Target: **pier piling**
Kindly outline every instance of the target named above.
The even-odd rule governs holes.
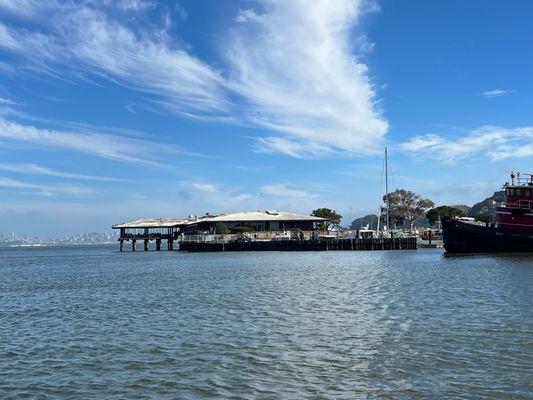
[[[268,241],[230,242],[225,243],[209,242],[180,242],[179,251],[196,252],[213,252],[236,251],[339,251],[353,251],[398,250],[417,250],[417,244],[415,236],[405,238],[387,238],[365,239],[340,239],[308,241],[289,240],[279,241]]]

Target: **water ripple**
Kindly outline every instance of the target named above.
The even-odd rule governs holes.
[[[230,398],[239,399],[260,398],[415,399],[452,398],[475,399],[488,398],[533,399],[533,310],[531,303],[533,287],[533,256],[482,256],[449,258],[434,250],[411,252],[369,252],[188,254],[161,252],[118,253],[114,247],[0,250],[0,398]]]

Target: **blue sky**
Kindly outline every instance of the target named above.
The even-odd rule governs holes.
[[[30,233],[46,236],[107,230],[111,224],[140,217],[178,216],[252,209],[280,209],[306,213],[317,207],[332,207],[344,215],[344,225],[357,216],[376,211],[381,193],[382,148],[387,145],[391,152],[392,186],[410,189],[441,204],[474,204],[499,188],[511,170],[529,171],[533,154],[532,87],[533,3],[520,1],[297,1],[208,1],[92,0],[68,1],[0,0],[0,232]]]

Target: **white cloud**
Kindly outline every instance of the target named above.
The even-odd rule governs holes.
[[[192,183],[185,181],[184,184],[191,187],[195,190],[202,194],[202,199],[208,199],[209,204],[219,204],[217,209],[222,203],[226,208],[228,204],[236,203],[240,203],[254,199],[255,196],[247,193],[239,193],[239,190],[235,188],[226,187],[208,183]]]
[[[481,94],[482,96],[491,98],[492,97],[497,97],[505,95],[513,92],[512,90],[498,89],[493,89],[495,90],[490,90],[482,92]]]
[[[290,156],[297,158],[319,157],[332,153],[332,148],[325,144],[317,142],[307,142],[303,140],[293,140],[283,137],[261,137],[256,140],[254,147],[254,152],[261,153],[272,154],[277,153]]]
[[[137,33],[116,22],[110,20],[103,14],[92,10],[84,9],[72,15],[64,34],[74,38],[67,49],[70,57],[80,64],[80,69],[88,68],[90,72],[98,73],[116,80],[129,87],[149,93],[158,97],[163,97],[173,106],[173,110],[186,115],[197,114],[225,113],[228,104],[221,87],[223,80],[221,74],[184,50],[174,46],[171,38],[164,34],[152,37]]]
[[[255,12],[253,10],[247,9],[244,10],[240,9],[237,14],[237,15],[235,19],[236,22],[241,23],[253,21],[257,21],[261,19],[261,16],[259,15]]]
[[[241,194],[231,197],[231,200],[235,202],[241,202],[252,199],[254,196],[250,194]]]
[[[231,80],[228,84],[247,101],[246,118],[253,123],[284,135],[279,139],[275,138],[261,139],[261,146],[290,155],[301,155],[301,151],[294,151],[294,147],[309,144],[315,148],[325,148],[331,150],[345,150],[356,153],[367,152],[377,148],[388,127],[376,106],[374,89],[371,83],[366,65],[353,54],[355,47],[363,43],[353,43],[352,31],[364,11],[364,2],[355,0],[323,1],[265,1],[260,2],[265,10],[260,14],[241,11],[238,20],[242,21],[229,42],[226,49],[230,65]]]
[[[202,192],[209,193],[213,193],[217,192],[217,189],[215,185],[206,183],[192,183],[191,186],[195,189]]]
[[[22,174],[43,175],[82,180],[106,181],[113,182],[122,181],[121,179],[109,177],[98,176],[72,173],[59,171],[31,163],[2,163],[0,166],[0,170],[8,171]]]
[[[371,47],[363,35],[352,36],[363,14],[375,8],[375,2],[359,0],[318,1],[310,2],[302,0],[288,1],[261,0],[256,3],[262,11],[241,10],[236,18],[237,27],[233,29],[229,39],[221,44],[225,58],[219,61],[216,68],[194,56],[192,51],[163,28],[144,22],[142,9],[152,5],[151,1],[123,0],[114,8],[140,12],[120,20],[107,0],[86,1],[80,6],[52,1],[43,6],[39,2],[27,0],[22,3],[0,0],[0,5],[20,14],[46,14],[46,18],[39,18],[39,28],[32,30],[0,25],[0,46],[27,58],[30,70],[69,78],[65,71],[72,71],[70,79],[85,74],[95,74],[135,90],[146,93],[154,103],[182,116],[258,126],[280,135],[259,139],[257,146],[261,151],[276,152],[296,157],[318,156],[336,151],[367,154],[378,148],[389,126],[381,115],[367,68],[359,56]]]
[[[301,190],[290,188],[286,184],[282,183],[276,183],[278,184],[265,185],[260,188],[260,192],[265,195],[280,197],[301,198],[310,198],[317,197],[317,195]]]
[[[0,97],[0,105],[8,105],[6,106],[13,105],[18,105],[20,104],[16,102],[6,98]]]
[[[36,191],[40,194],[48,196],[59,195],[81,195],[93,193],[92,189],[87,187],[81,186],[66,185],[62,184],[58,185],[48,185],[29,183],[11,179],[4,177],[0,177],[0,188],[24,189],[28,189],[32,191]]]
[[[0,23],[0,46],[22,55],[32,62],[31,68],[44,73],[51,73],[60,66],[71,70],[100,75],[130,88],[148,93],[156,99],[164,99],[173,112],[187,116],[222,115],[226,113],[229,104],[223,89],[224,81],[220,73],[174,44],[175,42],[164,32],[136,31],[112,19],[106,13],[87,7],[61,9],[61,17],[51,18],[56,23],[45,33],[36,33],[18,30]]]
[[[158,161],[163,154],[183,152],[173,146],[169,146],[145,140],[94,132],[86,132],[62,131],[37,128],[33,126],[20,124],[6,119],[0,116],[0,137],[12,141],[24,142],[46,147],[72,150],[104,158],[121,161],[140,163],[150,165],[158,165]]]
[[[0,22],[0,46],[7,49],[12,50],[16,50],[19,48],[19,44],[17,43],[17,39],[12,33],[5,25]]]
[[[437,134],[427,134],[414,137],[400,146],[405,151],[419,157],[434,159],[449,164],[453,164],[459,161],[476,157],[483,157],[494,161],[512,158],[533,156],[533,127],[506,128],[494,126],[485,126],[471,131],[460,137],[447,137]]]

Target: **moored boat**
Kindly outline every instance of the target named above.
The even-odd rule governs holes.
[[[526,252],[533,252],[533,174],[528,174],[526,178],[521,178],[519,174],[512,173],[512,181],[504,186],[505,192],[505,201],[496,208],[492,224],[481,224],[456,218],[447,218],[442,221],[444,247],[448,253]]]

